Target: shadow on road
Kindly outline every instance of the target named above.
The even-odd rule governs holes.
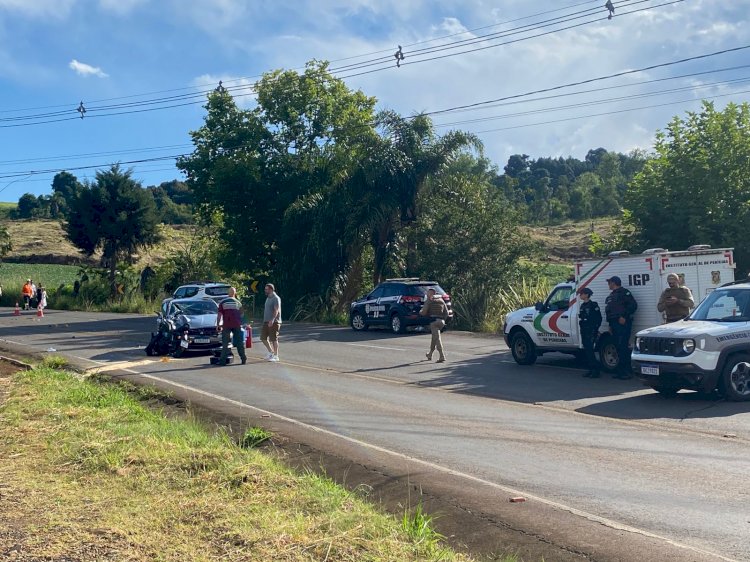
[[[625,419],[658,419],[662,418],[679,420],[688,419],[726,417],[750,412],[750,402],[729,402],[720,397],[717,393],[707,394],[683,391],[673,398],[666,398],[654,392],[643,395],[619,398],[609,401],[592,404],[576,410],[582,413],[610,417],[617,417]]]

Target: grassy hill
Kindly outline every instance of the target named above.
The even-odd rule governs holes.
[[[99,261],[99,255],[95,255],[90,258],[81,253],[67,239],[60,223],[54,220],[31,219],[27,220],[2,221],[11,237],[13,249],[3,261],[10,262],[23,263],[76,265],[83,264],[96,265]],[[143,267],[147,265],[156,265],[163,261],[169,250],[184,241],[187,236],[187,229],[179,226],[161,225],[163,241],[138,256],[137,265]]]
[[[88,259],[76,249],[67,239],[59,222],[52,220],[2,220],[2,210],[13,204],[0,203],[0,221],[8,229],[13,245],[13,251],[6,257],[6,261],[21,263],[42,263],[75,265],[85,263],[94,264],[98,263],[98,255]],[[607,234],[617,221],[613,217],[591,221],[570,222],[552,226],[526,226],[522,227],[529,237],[540,244],[546,257],[546,262],[556,264],[566,264],[574,260],[590,256],[588,249],[590,242],[589,236],[592,230],[602,235]],[[160,263],[173,247],[182,243],[186,238],[186,228],[181,226],[161,225],[163,241],[138,257],[138,265],[154,265]]]
[[[530,226],[522,227],[532,239],[540,244],[548,263],[567,264],[578,259],[592,257],[587,247],[591,244],[590,233],[595,232],[603,236],[608,234],[616,223],[616,218],[604,218],[594,220],[571,222],[550,226]]]

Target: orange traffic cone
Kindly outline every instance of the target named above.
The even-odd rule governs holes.
[[[38,306],[37,311],[37,318],[42,318],[44,317],[43,308],[40,306]]]
[[[18,302],[16,302],[14,311],[13,315],[16,316],[20,316],[21,314]]]

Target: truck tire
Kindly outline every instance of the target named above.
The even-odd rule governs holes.
[[[406,330],[406,326],[404,322],[402,317],[398,314],[393,314],[391,317],[391,329],[394,334],[403,334]]]
[[[350,323],[352,328],[356,331],[364,331],[368,329],[368,325],[365,317],[361,311],[356,311],[352,314]]]
[[[719,382],[721,392],[729,401],[746,401],[750,400],[750,354],[744,353],[740,353],[729,357],[725,365]]]
[[[619,358],[616,345],[615,344],[613,338],[604,336],[601,341],[599,349],[600,363],[604,371],[612,372],[617,369]]]
[[[531,365],[535,363],[537,358],[536,347],[526,332],[520,330],[515,332],[511,335],[510,344],[511,352],[514,359],[519,365]]]

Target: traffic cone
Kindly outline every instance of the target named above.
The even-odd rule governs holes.
[[[20,316],[21,314],[18,302],[16,302],[14,311],[13,315],[16,316]]]
[[[37,318],[43,318],[44,316],[43,309],[40,304],[40,306],[37,307]]]

